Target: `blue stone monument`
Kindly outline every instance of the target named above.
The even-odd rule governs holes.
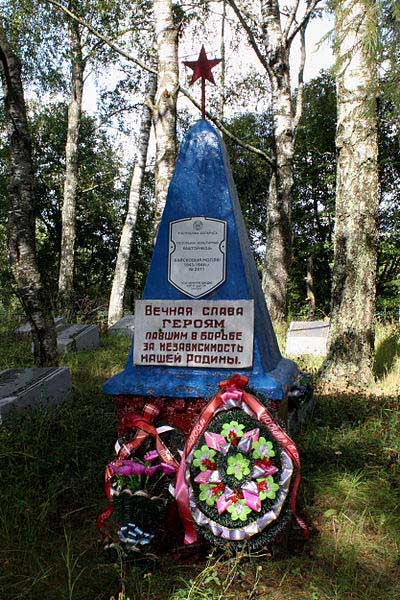
[[[191,400],[195,398],[208,399],[215,394],[219,382],[239,373],[249,376],[249,386],[258,396],[277,402],[283,401],[298,378],[298,370],[294,362],[282,358],[265,302],[234,184],[226,149],[220,135],[208,121],[200,120],[191,127],[182,143],[167,198],[143,295],[143,300],[175,301],[178,306],[189,306],[199,302],[210,301],[231,307],[232,303],[252,300],[254,307],[254,330],[249,338],[252,345],[252,359],[243,368],[233,357],[212,359],[225,362],[223,368],[216,367],[210,358],[199,358],[207,364],[186,366],[178,364],[134,364],[134,339],[131,346],[125,369],[104,384],[104,393],[114,396],[157,397]],[[192,243],[195,233],[210,224],[210,233],[204,244]],[[145,318],[135,326],[135,331],[145,323]],[[214,246],[210,234],[215,234],[216,242]],[[200,265],[199,270],[202,274],[198,276],[195,265]],[[228,359],[233,366],[225,364]]]

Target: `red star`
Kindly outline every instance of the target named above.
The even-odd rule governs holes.
[[[190,84],[191,85],[195,82],[200,78],[207,80],[214,84],[215,82],[211,71],[216,65],[220,63],[222,59],[208,59],[203,44],[197,61],[183,61],[183,65],[190,67],[193,71],[193,75]]]

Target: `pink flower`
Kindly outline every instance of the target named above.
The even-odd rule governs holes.
[[[144,460],[151,462],[158,458],[159,456],[157,451],[155,450],[151,450],[144,455]]]
[[[112,463],[108,465],[110,469],[113,474],[125,476],[135,475],[139,475],[144,473],[146,468],[144,465],[128,460],[120,460],[117,465]]]
[[[164,474],[170,475],[176,472],[176,468],[175,467],[162,462],[159,466],[160,466]]]

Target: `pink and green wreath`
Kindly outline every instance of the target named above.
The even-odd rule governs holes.
[[[293,465],[278,443],[270,434],[268,429],[246,412],[238,408],[220,411],[210,423],[199,440],[188,462],[188,476],[192,511],[195,521],[205,535],[214,541],[219,538],[231,541],[241,541],[256,537],[264,531],[266,525],[274,525],[274,532],[262,538],[263,543],[276,535],[276,531],[284,526],[290,518],[287,501]],[[276,527],[279,516],[279,525]]]

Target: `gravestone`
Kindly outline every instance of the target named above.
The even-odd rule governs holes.
[[[226,149],[218,132],[206,120],[199,120],[188,132],[181,146],[160,226],[142,299],[135,303],[135,333],[125,369],[105,383],[103,391],[123,403],[134,398],[161,397],[167,399],[203,399],[211,397],[222,379],[227,379],[238,372],[249,377],[252,389],[270,401],[283,402],[298,376],[298,369],[292,361],[282,358],[268,313],[231,173]]]
[[[15,330],[16,335],[19,337],[26,337],[31,335],[32,330],[32,326],[30,322],[26,322]],[[54,318],[54,322],[56,330],[56,332],[62,331],[67,325],[63,316],[59,316]]]
[[[286,355],[307,355],[326,356],[327,350],[327,342],[329,331],[329,321],[292,321],[290,325],[287,336],[286,345]]]
[[[113,325],[107,329],[110,335],[122,335],[128,337],[132,337],[134,333],[134,329],[135,315],[130,314],[123,317]]]
[[[65,399],[71,391],[71,380],[69,368],[38,368],[12,369],[0,371],[0,423],[12,410],[26,408],[30,406],[57,404]]]
[[[59,352],[63,353],[86,350],[96,348],[99,346],[99,329],[97,325],[90,325],[78,324],[69,326],[59,333],[57,337],[57,348]]]

